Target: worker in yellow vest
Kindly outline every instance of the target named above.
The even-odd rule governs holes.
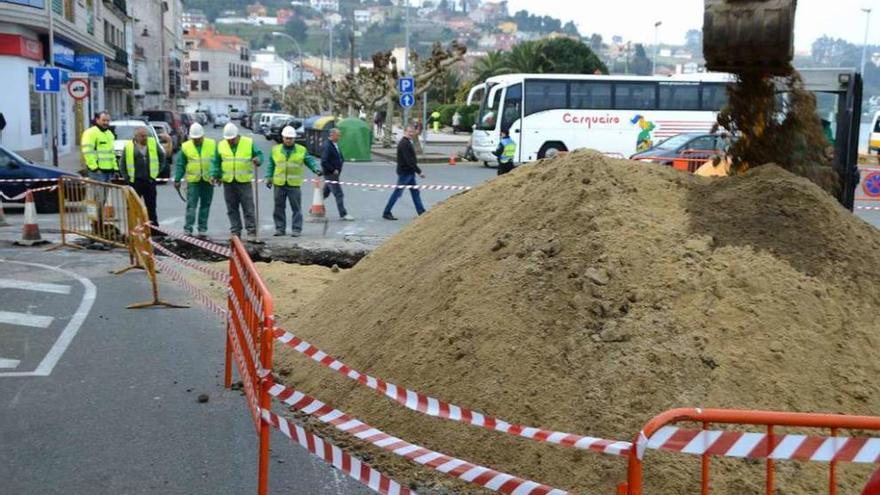
[[[106,112],[101,112],[96,115],[93,126],[84,131],[81,137],[81,153],[90,178],[97,181],[109,182],[114,174],[118,172],[118,164],[114,149],[115,136],[110,129],[110,115]]]
[[[207,238],[209,212],[213,197],[214,189],[211,179],[211,166],[216,155],[217,144],[215,140],[204,137],[204,130],[202,125],[196,122],[192,124],[189,130],[189,140],[183,143],[178,157],[174,181],[174,187],[179,190],[181,186],[181,182],[185,175],[187,186],[186,210],[184,230],[186,234],[192,235],[194,225],[196,221],[196,214],[198,210],[198,238]]]
[[[159,225],[156,210],[156,184],[155,180],[158,176],[160,171],[160,159],[164,161],[164,150],[161,151],[155,138],[149,137],[146,126],[135,128],[133,139],[126,143],[124,151],[124,161],[123,176],[143,199],[151,222],[155,225]]]
[[[230,224],[230,231],[233,236],[241,237],[242,224],[241,213],[244,217],[244,226],[250,239],[256,240],[257,234],[257,228],[252,181],[254,180],[253,171],[255,166],[261,166],[263,153],[255,146],[251,138],[239,136],[239,131],[236,125],[232,123],[227,123],[223,131],[223,139],[217,144],[217,152],[211,170],[211,176],[216,183],[222,182],[224,186],[224,197],[227,207],[227,213]]]
[[[275,237],[284,236],[286,229],[286,202],[290,204],[292,212],[291,227],[291,235],[298,238],[301,234],[303,221],[301,203],[301,187],[304,181],[304,166],[320,177],[322,173],[315,159],[309,155],[305,147],[295,143],[296,131],[292,126],[286,126],[282,131],[283,143],[273,147],[266,175],[267,187],[271,189],[274,185],[274,209]]]

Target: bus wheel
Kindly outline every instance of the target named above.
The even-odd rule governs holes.
[[[567,147],[561,142],[555,141],[551,142],[546,142],[541,148],[538,153],[538,159],[553,158],[561,152],[568,151]]]

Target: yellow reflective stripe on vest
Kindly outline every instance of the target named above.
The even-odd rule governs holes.
[[[153,179],[157,179],[159,172],[158,146],[155,138],[148,138],[147,145],[149,158],[150,176]],[[125,149],[125,160],[129,182],[134,182],[135,176],[134,153],[134,141],[127,141]]]
[[[221,160],[222,178],[223,181],[229,183],[234,181],[239,182],[251,182],[253,178],[253,168],[252,164],[253,152],[253,143],[252,139],[245,137],[240,137],[235,153],[234,154],[227,140],[221,141],[217,148]]]
[[[216,141],[205,138],[202,143],[200,152],[193,141],[187,141],[182,145],[181,150],[186,159],[186,181],[192,183],[202,181],[210,181],[210,167],[216,152]]]
[[[301,187],[304,181],[304,165],[307,152],[306,147],[299,145],[294,145],[294,149],[288,158],[284,151],[283,145],[276,145],[272,151],[272,156],[275,167],[273,175],[273,184],[277,186],[288,186]]]

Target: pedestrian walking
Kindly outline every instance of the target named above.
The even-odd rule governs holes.
[[[143,126],[135,129],[132,140],[126,142],[124,152],[124,162],[125,166],[122,171],[124,178],[144,201],[150,221],[153,225],[159,226],[156,209],[156,184],[155,180],[158,176],[160,171],[160,160],[164,158],[164,152],[158,144],[155,138],[148,136],[147,128]]]
[[[374,115],[374,123],[376,127],[376,136],[380,138],[384,136],[384,126],[386,117],[386,113],[383,111],[376,111]]]
[[[501,129],[501,139],[497,148],[493,153],[498,159],[499,164],[498,167],[497,175],[503,175],[513,170],[515,166],[514,161],[517,147],[515,142],[510,137],[509,129]]]
[[[317,175],[321,177],[322,173],[315,160],[302,145],[295,144],[296,132],[292,126],[286,126],[282,131],[283,142],[272,149],[268,168],[266,174],[266,184],[269,189],[274,188],[274,213],[275,233],[276,237],[284,236],[286,232],[286,206],[289,202],[292,211],[291,224],[291,236],[297,237],[301,235],[303,220],[301,204],[301,189],[304,179],[304,165]]]
[[[330,181],[339,182],[344,162],[344,158],[338,145],[341,135],[341,131],[335,128],[330,131],[328,139],[322,152],[321,161],[321,166],[324,178]],[[323,190],[323,196],[326,200],[332,193],[336,201],[339,214],[341,219],[347,221],[353,221],[354,217],[348,214],[344,204],[344,195],[341,184],[335,183],[325,183]]]
[[[93,126],[84,131],[81,137],[81,153],[90,178],[98,181],[109,182],[114,174],[119,173],[117,160],[114,149],[115,136],[110,129],[110,115],[106,112],[100,112],[95,117]]]
[[[457,111],[453,114],[452,121],[452,126],[453,134],[456,134],[460,129],[462,117],[460,113]]]
[[[256,240],[257,232],[254,197],[252,185],[253,177],[253,167],[261,165],[263,156],[261,151],[255,147],[252,138],[240,136],[238,127],[232,123],[226,123],[223,132],[223,139],[217,144],[217,151],[212,165],[211,176],[217,184],[223,182],[224,192],[224,198],[226,203],[231,235],[241,237],[242,225],[242,213],[244,218],[244,226],[250,239]]]
[[[217,146],[215,140],[204,137],[204,130],[202,125],[194,122],[189,128],[189,140],[183,143],[179,154],[175,171],[174,186],[179,192],[181,186],[181,182],[185,175],[187,186],[186,209],[184,232],[191,236],[198,211],[198,238],[207,238],[208,222],[210,207],[213,199],[214,189],[211,179],[211,166],[217,152]]]
[[[404,136],[399,142],[397,148],[397,171],[398,178],[397,183],[398,187],[394,190],[383,212],[383,219],[388,220],[398,220],[392,215],[392,210],[394,206],[403,193],[404,188],[399,186],[416,186],[416,175],[422,178],[426,178],[418,165],[417,158],[413,142],[413,137],[416,132],[412,126],[408,126],[404,132]],[[411,194],[418,215],[422,215],[425,211],[420,195],[420,191],[413,187],[409,187]]]

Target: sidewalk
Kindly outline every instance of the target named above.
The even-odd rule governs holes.
[[[78,173],[82,167],[80,154],[78,149],[63,155],[59,155],[59,169],[73,173]],[[39,149],[20,151],[16,153],[36,164],[51,167],[52,165],[51,161],[44,160],[44,150],[41,148]]]

